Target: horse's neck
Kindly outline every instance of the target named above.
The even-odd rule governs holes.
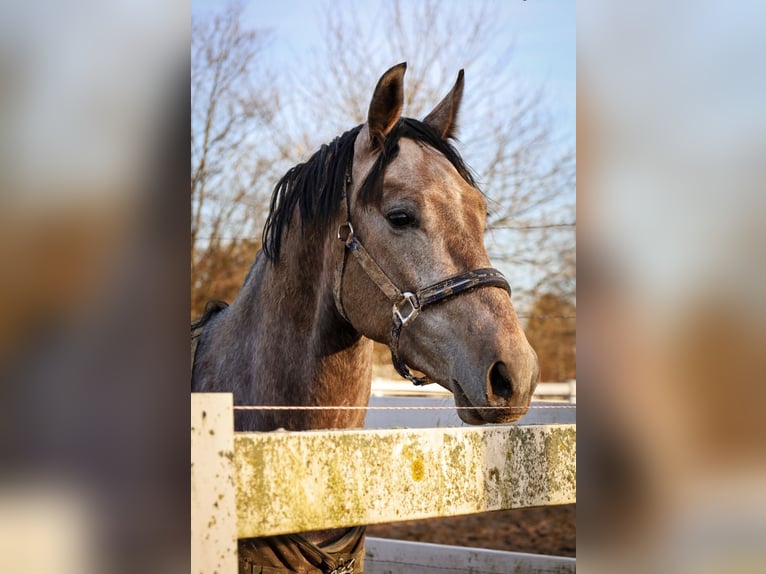
[[[336,313],[332,293],[333,257],[319,246],[302,240],[300,246],[284,245],[279,265],[275,266],[260,257],[237,298],[222,320],[219,329],[231,347],[227,357],[234,395],[236,404],[265,405],[337,406],[366,406],[369,399],[372,355],[372,342],[356,333]],[[365,411],[324,411],[250,411],[237,413],[237,428],[257,430],[359,427],[363,425]],[[239,344],[231,345],[233,339],[239,339]]]

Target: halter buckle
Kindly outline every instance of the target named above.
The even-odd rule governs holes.
[[[418,315],[420,311],[420,305],[416,295],[410,292],[402,293],[403,300],[393,305],[393,314],[394,318],[402,327],[404,326]],[[405,304],[406,302],[410,307],[409,311],[405,316],[402,312],[401,305]]]

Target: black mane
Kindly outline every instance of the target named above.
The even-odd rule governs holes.
[[[332,221],[343,197],[346,172],[350,173],[353,161],[354,143],[363,125],[358,125],[335,139],[329,144],[324,144],[305,162],[292,167],[275,186],[271,200],[269,213],[262,236],[263,252],[272,263],[278,264],[282,236],[290,224],[297,204],[300,212],[301,225],[327,225]],[[387,165],[398,155],[400,138],[407,138],[423,143],[444,155],[467,183],[476,187],[475,178],[453,145],[442,138],[428,124],[409,118],[401,118],[386,138],[380,155],[368,174],[360,189],[359,198],[363,204],[377,203],[382,195],[383,174]]]

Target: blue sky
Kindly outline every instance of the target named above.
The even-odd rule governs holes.
[[[574,0],[502,0],[492,4],[492,9],[504,33],[493,40],[498,46],[513,38],[515,42],[515,51],[512,64],[519,76],[533,86],[542,84],[558,129],[570,137],[574,137],[576,72],[575,59],[576,25],[576,4]],[[287,64],[321,44],[321,30],[317,25],[322,4],[318,1],[302,0],[281,0],[276,2],[268,1],[246,2],[245,21],[253,27],[271,29],[273,36],[271,56]],[[200,15],[222,8],[226,3],[220,0],[192,0],[192,15]],[[357,2],[357,15],[362,21],[375,18],[376,2]],[[460,5],[481,4],[485,3],[477,0],[462,0]],[[457,0],[443,0],[446,4]]]

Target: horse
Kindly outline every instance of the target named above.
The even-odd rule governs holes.
[[[470,424],[514,422],[526,413],[540,373],[537,357],[527,340],[514,309],[507,280],[491,265],[483,242],[488,206],[474,176],[453,145],[464,84],[463,69],[450,91],[422,121],[402,116],[406,62],[386,70],[373,90],[366,121],[319,148],[307,161],[291,168],[275,186],[258,254],[231,306],[213,302],[193,328],[196,349],[192,361],[192,392],[232,392],[236,405],[281,406],[367,406],[370,394],[373,340],[389,345],[395,369],[414,384],[436,383],[451,391],[461,419]],[[362,572],[364,528],[335,530],[240,542],[240,572]],[[365,409],[247,410],[235,412],[236,430],[360,428],[364,425]]]

